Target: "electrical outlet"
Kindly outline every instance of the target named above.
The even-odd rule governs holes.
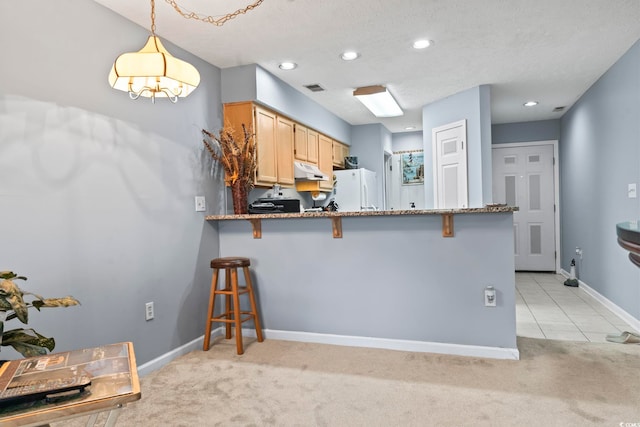
[[[154,317],[154,303],[152,302],[147,302],[145,305],[145,320],[150,321],[148,320],[152,320]]]
[[[484,302],[485,306],[490,307],[496,307],[496,302],[497,304],[496,297],[496,292],[493,286],[487,286],[484,291]]]
[[[195,199],[195,211],[198,212],[202,212],[206,210],[206,204],[205,197],[203,196],[196,196]]]

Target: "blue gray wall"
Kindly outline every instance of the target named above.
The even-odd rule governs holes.
[[[82,306],[31,313],[29,326],[56,339],[58,351],[122,341],[133,341],[139,363],[144,363],[203,335],[210,278],[209,260],[219,253],[217,229],[203,221],[204,213],[194,211],[194,195],[206,195],[210,212],[215,212],[221,202],[221,178],[211,179],[211,158],[202,150],[201,129],[221,126],[220,70],[166,42],[166,48],[176,56],[194,64],[201,71],[201,85],[193,94],[174,105],[160,99],[154,106],[148,99],[130,100],[127,94],[110,88],[106,79],[115,58],[122,53],[141,49],[149,32],[92,1],[72,0],[61,2],[26,0],[18,2],[0,2],[0,36],[3,58],[0,70],[0,205],[3,209],[0,224],[0,270],[12,270],[30,278],[22,287],[47,297],[72,295],[81,300]],[[144,303],[154,300],[156,319],[144,322]],[[3,347],[1,359],[18,357],[12,350]],[[19,327],[17,320],[6,326]]]
[[[582,247],[584,256],[579,265],[580,279],[636,318],[640,320],[640,270],[627,259],[627,252],[616,243],[616,223],[640,219],[640,198],[628,199],[627,194],[627,184],[640,182],[640,42],[637,42],[623,57],[594,84],[561,119],[560,153],[561,193],[561,225],[562,267],[568,271],[570,260],[575,257],[575,247]]]
[[[223,103],[246,101],[256,101],[292,119],[317,130],[331,137],[348,145],[351,144],[351,126],[300,92],[257,65],[253,64],[244,66],[230,68],[222,70]]]
[[[426,167],[433,165],[432,142],[432,130],[437,127],[461,120],[466,119],[467,133],[467,148],[469,207],[481,207],[492,201],[491,149],[490,88],[487,84],[466,90],[423,107],[424,162]],[[428,179],[428,172],[425,181],[425,202],[427,208],[433,208],[434,204],[433,181]]]
[[[512,143],[538,141],[560,140],[560,119],[554,119],[552,120],[546,120],[526,122],[522,122],[505,124],[496,124],[492,125],[492,144]]]
[[[422,131],[414,131],[412,132],[396,133],[392,135],[392,152],[415,150],[424,150],[423,135]]]

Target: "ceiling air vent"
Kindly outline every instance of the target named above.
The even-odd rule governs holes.
[[[565,108],[565,106],[558,106],[560,107],[556,107],[551,111],[556,112],[562,112]]]
[[[312,84],[303,86],[313,92],[318,92],[326,90],[318,84]]]

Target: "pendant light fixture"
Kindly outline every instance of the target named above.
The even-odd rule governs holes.
[[[115,89],[128,92],[131,99],[137,99],[141,96],[149,98],[155,103],[155,97],[168,98],[172,103],[176,103],[179,97],[186,97],[197,87],[200,81],[200,75],[196,68],[188,63],[172,56],[164,47],[155,33],[155,0],[151,0],[151,33],[146,44],[140,51],[121,54],[116,60],[109,74],[109,84]]]

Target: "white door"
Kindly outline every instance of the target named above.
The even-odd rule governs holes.
[[[468,203],[467,163],[466,120],[457,122],[432,129],[434,176],[434,206],[439,209],[466,208]]]
[[[493,201],[519,207],[519,211],[514,212],[514,230],[515,264],[516,270],[535,271],[556,271],[555,250],[555,210],[554,155],[553,145],[532,145],[528,146],[502,148],[494,147],[492,151],[493,177]]]

